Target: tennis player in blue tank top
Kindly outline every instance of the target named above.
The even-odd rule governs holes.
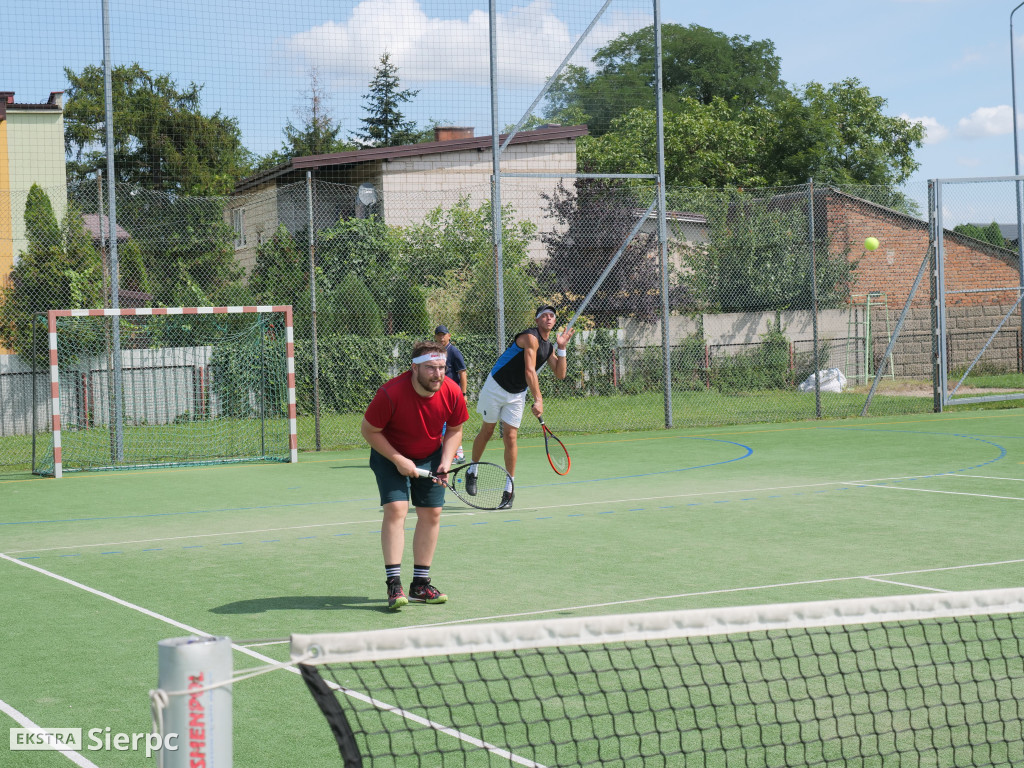
[[[565,379],[567,365],[566,346],[575,331],[571,329],[556,336],[553,343],[550,338],[557,319],[554,307],[545,305],[538,308],[535,319],[536,327],[527,329],[517,334],[513,342],[501,355],[492,369],[479,394],[476,408],[482,417],[482,426],[473,443],[472,461],[477,463],[481,459],[498,421],[503,424],[504,464],[509,475],[514,477],[517,458],[517,434],[524,412],[527,391],[533,396],[532,413],[539,418],[543,415],[543,401],[537,373],[547,363],[557,379]],[[513,496],[509,491],[502,508],[512,507]],[[467,490],[472,491],[471,474],[467,479]]]

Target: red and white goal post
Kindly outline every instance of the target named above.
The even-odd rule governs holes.
[[[59,478],[67,471],[135,468],[258,461],[298,462],[293,321],[291,305],[51,310],[46,313],[48,327],[52,436],[34,472]]]

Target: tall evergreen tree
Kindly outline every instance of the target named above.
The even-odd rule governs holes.
[[[62,223],[58,222],[49,197],[43,189],[33,183],[27,197],[24,219],[26,225],[27,249],[19,253],[18,261],[12,271],[9,285],[0,287],[0,343],[26,358],[35,353],[39,362],[45,361],[47,344],[46,333],[36,333],[36,349],[32,349],[32,321],[36,314],[54,308],[85,308],[98,306],[102,300],[102,280],[100,255],[84,228],[81,212],[71,204]]]
[[[360,118],[364,126],[364,131],[354,134],[363,142],[373,147],[396,146],[415,142],[417,137],[417,128],[415,122],[406,119],[400,108],[403,103],[410,102],[420,91],[401,88],[397,67],[391,62],[389,53],[385,51],[382,55],[369,86],[369,91],[364,97],[364,108],[367,113],[366,117]]]

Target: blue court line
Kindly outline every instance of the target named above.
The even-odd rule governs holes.
[[[749,497],[741,499],[718,499],[699,502],[688,502],[677,505],[636,508],[629,510],[635,512],[653,511],[671,509],[679,509],[737,502],[756,502],[766,500],[817,494],[868,489],[876,489],[883,485],[878,482],[854,484],[806,493],[798,492],[787,494],[773,494],[760,497]],[[584,518],[600,515],[614,514],[615,510],[600,510],[592,513],[567,513],[564,518]],[[468,523],[472,526],[487,525],[493,521],[476,520]],[[515,523],[530,522],[522,519],[507,519],[499,521],[505,523]],[[533,517],[535,521],[556,519],[554,515]],[[146,548],[140,552],[171,551],[164,548]],[[45,556],[21,556],[16,559],[25,560],[40,559]],[[331,534],[322,538],[332,538],[336,536],[349,536],[361,534],[344,533],[342,534]],[[942,475],[922,475],[912,479],[919,479],[949,475],[943,472]],[[182,549],[204,548],[206,545],[183,545]],[[81,557],[82,553],[56,555],[58,557]],[[282,543],[281,538],[272,540],[261,540],[260,543]],[[123,550],[99,553],[105,555],[124,554]],[[321,538],[317,536],[300,536],[296,540],[314,539]],[[458,527],[467,523],[449,523],[443,527]],[[222,546],[242,545],[246,542],[229,542]],[[367,533],[380,533],[379,529]]]
[[[733,441],[720,439],[697,437],[688,437],[682,436],[674,439],[687,440],[694,440],[720,443],[740,447],[743,451],[743,455],[719,461],[698,465],[620,476],[607,476],[585,480],[557,482],[557,487],[561,488],[567,485],[612,481],[617,480],[642,478],[688,471],[718,466],[747,459],[754,453],[753,447]],[[545,484],[543,485],[524,485],[519,487],[545,487],[555,484]]]
[[[812,491],[807,491],[808,496],[826,493],[883,487],[887,484],[894,484],[951,475],[958,472],[964,472],[993,463],[1007,456],[1006,448],[997,443],[970,435],[899,430],[890,430],[865,428],[857,431],[904,432],[912,434],[934,435],[966,438],[988,444],[998,449],[1000,453],[998,457],[969,467],[931,474],[924,474],[893,481],[873,481],[868,483],[839,486],[835,488]],[[690,502],[680,505],[684,507],[695,507],[707,504],[715,504],[730,503],[738,500],[725,499],[702,502]],[[803,491],[786,494],[773,494],[762,497],[766,499],[776,499],[788,496],[794,497],[803,496]],[[592,513],[570,513],[565,517],[586,517],[590,514],[612,514],[615,510]],[[744,456],[703,466],[713,466],[738,460],[752,454],[752,449]],[[43,556],[24,556],[16,559],[23,560],[41,559]],[[185,545],[182,549],[204,548],[204,545]],[[760,501],[758,497],[747,497],[737,501]],[[490,521],[474,521],[470,525],[487,525]],[[59,557],[81,557],[81,553],[59,555]],[[554,519],[554,515],[534,518],[540,520]],[[123,554],[123,551],[101,553],[102,555]],[[523,521],[518,519],[510,519],[502,522],[518,523]],[[262,541],[261,543],[278,543],[280,539]],[[628,511],[646,511],[647,508],[633,508]],[[450,523],[442,527],[457,527],[459,523]],[[156,548],[140,550],[144,552],[164,550]],[[319,537],[313,536],[304,536],[297,539],[314,539]],[[348,536],[354,534],[348,533],[339,533],[332,536]],[[656,509],[671,509],[675,506],[660,506]],[[684,471],[698,467],[690,467],[671,471]],[[226,545],[241,545],[245,542],[234,542]],[[380,528],[369,532],[380,533]],[[664,474],[664,472],[656,472],[651,474]],[[822,429],[840,429],[824,427]],[[848,427],[845,431],[852,431]],[[408,527],[406,530],[415,530]],[[647,475],[635,475],[639,477]]]
[[[1006,448],[992,441],[977,436],[958,433],[945,433],[916,430],[899,430],[864,427],[819,427],[823,430],[840,430],[848,432],[877,432],[903,434],[924,435],[931,437],[955,437],[973,440],[993,446],[999,451],[999,455],[994,458],[969,467],[951,470],[947,472],[928,475],[919,475],[917,479],[949,474],[953,472],[966,472],[994,463],[1006,457],[1007,453]]]
[[[58,524],[74,522],[83,522],[161,517],[211,513],[282,509],[331,504],[372,501],[373,497],[324,501],[306,502],[214,509],[189,510],[177,512],[154,513],[131,515],[117,515],[82,518],[74,518],[59,520],[36,520],[0,522],[0,526],[44,524]]]

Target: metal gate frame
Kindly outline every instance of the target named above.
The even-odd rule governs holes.
[[[964,404],[1024,399],[1024,393],[954,398],[956,393],[978,361],[1024,298],[1024,238],[1020,237],[1024,220],[1022,205],[1022,188],[1024,176],[1002,176],[998,177],[981,177],[936,179],[931,182],[934,192],[929,198],[930,210],[929,220],[933,222],[934,262],[932,288],[935,348],[934,384],[936,411],[940,412],[947,406]],[[1018,241],[1018,280],[1015,286],[954,291],[947,291],[945,279],[945,260],[943,212],[942,198],[944,185],[956,184],[987,183],[993,182],[1015,182]],[[947,339],[947,297],[953,293],[1008,292],[1017,291],[1017,300],[1000,321],[951,391],[949,387],[948,376],[949,365]],[[1024,313],[1022,313],[1022,338],[1024,338]]]

